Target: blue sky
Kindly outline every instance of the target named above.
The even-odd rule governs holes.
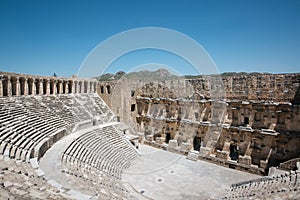
[[[0,71],[5,71],[43,75],[51,75],[55,72],[58,76],[69,76],[76,74],[85,57],[101,42],[113,35],[126,30],[141,27],[162,27],[172,29],[188,35],[204,47],[217,65],[220,72],[244,71],[249,72],[255,71],[262,72],[281,73],[300,72],[300,1],[278,1],[274,0],[268,1],[226,1],[218,0],[202,1],[198,0],[192,1],[158,0],[120,1],[52,1],[40,0],[34,1],[30,0],[24,1],[0,0]],[[121,70],[126,71],[137,65],[145,63],[162,63],[172,67],[183,74],[195,73],[188,68],[187,63],[174,55],[164,52],[155,50],[151,51],[145,50],[125,55],[115,62],[108,68],[109,73]]]

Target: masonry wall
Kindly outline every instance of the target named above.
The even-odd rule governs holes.
[[[210,77],[173,81],[153,82],[123,81],[105,82],[98,83],[105,88],[110,85],[110,94],[104,89],[99,94],[119,117],[123,121],[130,125],[138,132],[142,133],[146,140],[163,148],[171,141],[175,151],[184,152],[191,150],[206,152],[203,156],[209,160],[245,169],[263,173],[271,166],[277,166],[281,163],[300,156],[300,108],[297,98],[299,94],[299,74],[290,74],[268,75],[263,74],[236,77],[232,76],[222,78],[226,95],[221,101],[217,99],[211,99],[211,89],[215,87]]]

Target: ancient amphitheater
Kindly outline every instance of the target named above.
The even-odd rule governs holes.
[[[222,84],[214,84],[214,76],[174,79],[159,81],[145,81],[124,79],[100,82],[95,79],[49,77],[0,72],[0,199],[300,199],[300,74],[246,74],[221,76]],[[217,99],[211,91],[217,91]],[[225,94],[218,93],[221,88]]]

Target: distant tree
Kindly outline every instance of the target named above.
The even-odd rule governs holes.
[[[53,76],[56,77],[57,77],[56,73],[54,72]]]
[[[119,79],[123,77],[122,76],[126,74],[124,71],[120,71],[116,73],[114,77],[115,79]]]

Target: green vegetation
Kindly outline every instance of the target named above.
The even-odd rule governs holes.
[[[109,81],[118,80],[122,78],[126,79],[137,80],[154,81],[162,80],[160,81],[167,80],[173,80],[178,79],[179,76],[173,75],[167,70],[165,69],[160,69],[156,71],[150,71],[146,70],[135,72],[131,72],[126,74],[124,71],[120,71],[115,74],[106,73],[98,77],[94,77],[99,81]],[[265,73],[253,72],[249,73],[245,72],[225,72],[221,74],[203,75],[184,75],[183,77],[186,79],[197,79],[206,76],[220,76],[224,77],[233,76],[254,76],[264,74],[271,74],[269,73],[263,72]]]

